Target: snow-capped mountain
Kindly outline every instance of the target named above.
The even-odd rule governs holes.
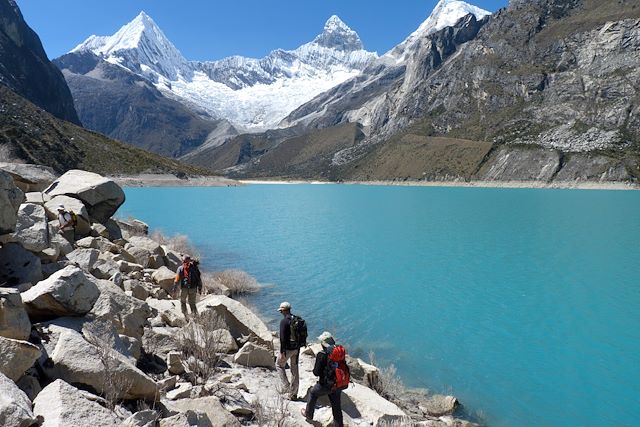
[[[406,60],[407,55],[411,53],[417,43],[422,39],[444,28],[453,26],[462,18],[468,15],[474,15],[478,21],[491,14],[490,12],[460,0],[440,0],[430,15],[420,26],[401,43],[383,55],[383,59],[392,59],[399,63]]]
[[[440,0],[432,12],[422,24],[401,43],[377,59],[360,74],[327,91],[295,110],[279,124],[283,127],[298,125],[316,127],[325,127],[344,122],[358,122],[366,126],[376,127],[383,123],[394,122],[386,110],[390,105],[401,104],[405,95],[411,91],[415,81],[425,78],[423,74],[433,68],[423,62],[424,57],[429,55],[433,36],[447,27],[453,27],[472,17],[478,22],[491,13],[460,0]],[[399,85],[399,93],[396,98],[389,95],[395,85]],[[440,57],[446,56],[443,51]]]
[[[92,35],[85,41],[73,49],[70,53],[90,51],[109,62],[122,66],[134,72],[151,78],[157,81],[157,77],[161,76],[170,81],[180,78],[190,78],[193,73],[189,63],[169,40],[155,23],[145,12],[141,12],[138,16],[111,36],[100,36]]]
[[[335,15],[328,19],[322,32],[311,42],[289,51],[279,49],[260,59],[236,56],[209,62],[187,61],[149,16],[142,11],[135,19],[111,36],[92,36],[74,49],[71,53],[91,52],[109,62],[123,67],[150,80],[168,96],[207,111],[212,117],[226,119],[240,128],[248,130],[260,130],[273,127],[296,108],[321,93],[358,74],[377,57],[377,53],[365,51],[359,36]]]

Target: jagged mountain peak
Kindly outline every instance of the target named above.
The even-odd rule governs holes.
[[[364,48],[361,40],[357,33],[346,24],[336,15],[332,15],[326,22],[322,33],[317,36],[312,42],[321,46],[346,51],[354,51],[361,50]]]
[[[116,63],[134,72],[145,75],[155,81],[160,77],[174,80],[180,76],[189,77],[192,73],[187,61],[150,16],[142,10],[133,20],[123,26],[114,34],[110,36],[99,36],[93,35],[70,52],[90,51],[112,63]]]
[[[116,33],[111,36],[101,36],[93,35],[71,51],[73,52],[85,50],[90,50],[97,54],[106,56],[113,52],[121,50],[138,48],[142,40],[145,36],[149,39],[154,40],[161,44],[170,43],[162,31],[151,17],[142,10],[134,19],[120,28]]]
[[[492,13],[461,0],[440,0],[426,20],[411,34],[401,43],[383,56],[386,58],[392,58],[397,62],[401,62],[405,60],[408,53],[415,44],[420,40],[446,27],[453,26],[462,18],[468,15],[473,15],[479,20],[491,14]]]
[[[430,33],[438,31],[446,27],[455,25],[461,18],[469,14],[473,14],[477,19],[481,19],[486,16],[491,14],[490,12],[468,3],[460,0],[440,0],[427,20],[418,29],[427,27]]]

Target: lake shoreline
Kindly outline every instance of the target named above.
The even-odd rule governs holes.
[[[589,190],[640,190],[640,185],[632,183],[618,182],[605,183],[590,181],[576,182],[549,183],[537,181],[399,181],[385,180],[363,181],[345,181],[341,182],[309,180],[239,180],[238,182],[247,185],[288,185],[305,184],[324,185],[328,184],[382,186],[419,187],[443,187],[448,188],[452,187],[473,188],[509,188],[514,189],[518,188],[537,189],[566,189]]]
[[[606,182],[586,181],[564,182],[518,181],[413,181],[383,180],[361,181],[331,181],[295,179],[244,179],[236,180],[220,176],[201,176],[181,178],[170,174],[142,174],[127,176],[115,176],[111,177],[115,182],[124,187],[231,187],[249,185],[299,185],[303,184],[320,185],[357,185],[380,186],[421,187],[442,187],[447,188],[454,187],[469,188],[552,189],[598,190],[640,190],[640,184],[628,182]]]

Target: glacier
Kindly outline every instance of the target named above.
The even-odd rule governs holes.
[[[92,35],[70,52],[90,51],[107,61],[122,67],[149,80],[164,94],[199,112],[204,111],[214,119],[226,119],[242,132],[258,132],[283,126],[288,115],[317,96],[359,75],[376,64],[401,64],[407,59],[418,40],[444,27],[452,25],[468,14],[474,14],[479,19],[491,13],[459,0],[441,0],[428,18],[403,42],[382,56],[366,50],[358,34],[334,14],[327,20],[321,33],[311,41],[293,50],[276,49],[263,58],[233,56],[214,61],[191,61],[186,59],[151,18],[144,11],[110,37]]]

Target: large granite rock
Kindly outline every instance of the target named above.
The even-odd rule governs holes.
[[[0,288],[0,336],[21,340],[25,340],[29,337],[31,329],[31,324],[20,294],[18,290],[10,288]]]
[[[78,248],[66,255],[67,260],[76,265],[85,271],[91,271],[96,263],[101,252],[95,249],[90,249]]]
[[[218,398],[214,397],[200,397],[202,398],[188,399],[183,399],[167,402],[167,407],[168,409],[185,413],[188,411],[200,412],[206,415],[211,426],[216,427],[222,427],[241,426],[240,422],[228,411],[223,407]]]
[[[24,192],[40,192],[52,183],[58,176],[52,168],[46,166],[31,164],[12,163],[0,162],[0,168],[12,176],[17,186]]]
[[[97,237],[93,237],[89,236],[76,241],[76,245],[81,248],[90,249],[97,249],[101,252],[109,252],[115,254],[120,253],[120,247],[107,239],[101,236]]]
[[[135,263],[142,265],[144,268],[148,268],[150,265],[150,261],[152,254],[148,250],[143,247],[135,246],[129,243],[127,243],[124,248],[126,253],[130,255]]]
[[[238,364],[250,367],[259,367],[274,368],[275,366],[273,350],[257,345],[251,342],[246,342],[234,356],[234,362],[238,363]]]
[[[121,427],[156,427],[157,423],[161,416],[160,412],[153,410],[143,410],[137,412],[129,417],[122,423]]]
[[[18,211],[18,217],[16,225],[16,231],[11,235],[11,240],[18,242],[26,249],[33,252],[38,252],[42,251],[50,246],[49,227],[46,215],[45,210],[41,205],[25,203],[21,205]]]
[[[42,266],[40,258],[25,249],[20,245],[16,243],[9,243],[0,247],[0,282],[6,283],[10,285],[18,285],[24,283],[35,283],[42,280]]]
[[[100,294],[90,312],[93,318],[110,322],[115,326],[118,333],[139,339],[142,337],[145,323],[152,313],[151,309],[148,304],[128,295],[121,289],[112,282],[104,280],[98,280],[97,284]]]
[[[57,225],[58,212],[57,210],[59,205],[63,205],[67,211],[72,211],[78,216],[78,222],[76,228],[76,233],[81,236],[89,235],[91,231],[91,223],[87,209],[82,201],[66,195],[59,195],[51,198],[49,201],[45,203],[45,207],[49,220],[55,220]]]
[[[244,336],[250,336],[257,343],[271,350],[273,347],[273,336],[265,324],[249,309],[237,301],[222,295],[210,295],[197,304],[198,311],[201,313],[210,310],[214,311],[224,322],[235,339],[240,339]]]
[[[53,377],[65,380],[70,383],[86,385],[101,393],[106,392],[104,356],[106,352],[110,368],[106,370],[111,382],[121,385],[113,392],[117,393],[117,398],[126,399],[154,399],[157,395],[157,386],[155,382],[132,364],[131,360],[118,352],[112,350],[109,343],[95,345],[88,342],[81,333],[71,329],[64,329],[60,333],[54,349],[50,355],[53,364],[50,373]]]
[[[432,395],[419,403],[419,409],[426,414],[430,416],[436,416],[438,417],[448,415],[452,415],[459,405],[458,399],[453,396],[447,395]]]
[[[96,396],[84,391],[79,390],[62,380],[58,379],[51,383],[40,392],[34,401],[34,415],[44,417],[43,427],[119,427],[121,422],[114,412],[110,411],[98,403],[100,399]]]
[[[78,170],[70,170],[49,186],[44,192],[50,196],[65,195],[73,197],[82,201],[86,206],[90,216],[99,222],[104,223],[113,216],[119,207],[124,203],[125,195],[122,189],[112,180],[95,173]]]
[[[0,235],[13,232],[15,229],[17,218],[17,212],[20,205],[25,200],[23,191],[16,186],[12,177],[7,173],[1,170],[0,171]]]
[[[142,339],[142,343],[143,347],[147,353],[154,354],[164,359],[169,352],[180,350],[180,346],[178,336],[181,330],[180,328],[168,327],[152,327],[146,329]]]
[[[72,315],[82,315],[88,313],[93,307],[99,296],[100,292],[94,281],[84,274],[78,267],[68,266],[63,269],[51,275],[48,279],[41,281],[27,291],[22,293],[22,298],[31,317],[40,318]]]
[[[164,253],[162,249],[160,244],[154,240],[146,236],[131,236],[128,240],[130,244],[134,246],[143,248],[147,250],[150,254],[164,256]]]
[[[185,320],[180,308],[180,302],[173,300],[160,300],[153,298],[148,298],[146,301],[152,309],[156,310],[159,318],[163,324],[173,327],[181,327],[185,324]]]
[[[176,276],[175,272],[163,266],[152,273],[152,278],[155,283],[167,292],[170,293],[174,285],[174,281]]]
[[[366,418],[370,419],[374,426],[395,425],[404,425],[403,422],[407,422],[407,415],[396,405],[382,397],[371,389],[356,383],[349,386],[342,394],[342,406],[344,411],[348,413],[353,409],[364,415]]]
[[[26,370],[33,366],[35,362],[40,356],[41,352],[38,347],[26,341],[16,340],[4,337],[0,337],[0,368],[0,372],[15,382],[24,374]]]
[[[10,427],[29,427],[36,422],[31,403],[25,393],[21,391],[15,383],[4,375],[0,373],[0,425]]]

